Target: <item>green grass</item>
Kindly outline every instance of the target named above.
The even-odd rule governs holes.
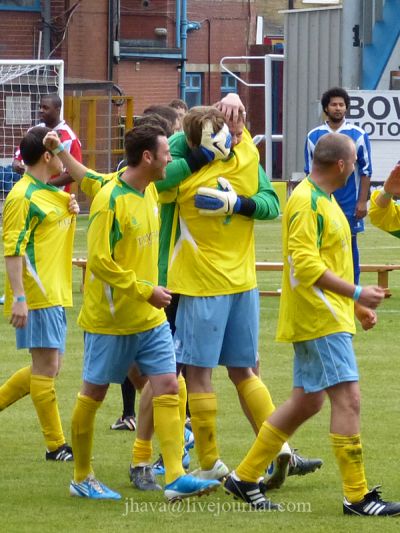
[[[215,494],[177,506],[168,507],[164,504],[162,493],[140,493],[130,487],[127,473],[134,433],[109,431],[109,426],[121,412],[120,386],[113,385],[96,419],[94,465],[97,476],[112,488],[122,493],[122,502],[97,502],[74,499],[67,494],[72,471],[71,465],[44,462],[44,445],[30,398],[25,398],[1,413],[0,452],[0,531],[10,532],[33,531],[157,531],[230,531],[234,529],[245,531],[273,531],[342,532],[355,528],[361,531],[398,531],[399,519],[360,519],[342,516],[341,508],[341,485],[329,441],[329,408],[327,403],[322,412],[300,429],[290,442],[305,455],[321,457],[326,461],[322,470],[304,478],[290,478],[282,490],[271,493],[271,498],[286,503],[291,512],[272,514],[263,514],[241,510],[221,489]],[[360,330],[354,340],[361,376],[362,400],[362,431],[367,474],[370,486],[384,482],[384,495],[389,499],[400,498],[400,477],[397,460],[398,454],[399,386],[400,364],[398,359],[400,278],[398,272],[392,272],[389,277],[393,296],[382,304],[379,311],[379,323],[375,329],[366,333]],[[280,404],[290,394],[292,377],[292,346],[274,343],[274,336],[279,298],[262,298],[261,305],[260,353],[263,377],[270,389],[276,404]],[[238,401],[224,369],[217,369],[214,380],[219,402],[218,428],[221,457],[232,468],[236,466],[253,441],[252,432],[240,410]],[[70,420],[76,394],[80,387],[83,346],[82,333],[76,325],[76,318],[81,302],[79,269],[74,269],[74,308],[68,311],[68,341],[64,367],[57,381],[58,400],[66,434],[70,438]],[[359,238],[362,263],[399,262],[398,241],[368,225],[367,231]],[[16,352],[13,330],[2,316],[0,320],[0,383],[30,360],[26,354]],[[280,221],[257,223],[257,260],[281,261]],[[86,217],[80,217],[75,246],[75,256],[85,256]],[[276,273],[263,273],[259,284],[267,290],[280,287],[280,275]],[[362,274],[362,284],[376,283],[376,274]],[[309,512],[295,511],[299,502],[307,506]],[[4,264],[0,258],[0,277],[3,278]],[[195,453],[191,453],[193,467],[197,466]],[[1,278],[0,293],[4,286]]]

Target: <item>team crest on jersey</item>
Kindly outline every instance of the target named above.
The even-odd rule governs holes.
[[[131,226],[135,228],[141,227],[140,226],[140,222],[137,221],[136,217],[132,216],[131,219]]]

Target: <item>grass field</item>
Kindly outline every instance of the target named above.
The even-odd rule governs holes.
[[[121,502],[94,502],[71,498],[67,492],[72,473],[71,464],[46,463],[44,459],[45,448],[30,398],[25,398],[1,413],[0,450],[0,532],[40,531],[44,532],[149,531],[195,532],[200,531],[270,531],[345,532],[354,529],[358,531],[399,531],[400,519],[384,519],[343,517],[341,506],[341,487],[328,436],[329,426],[329,411],[327,403],[322,412],[299,430],[290,443],[305,455],[320,457],[326,462],[321,470],[304,478],[291,477],[280,491],[271,492],[271,499],[283,502],[287,509],[284,513],[257,513],[243,509],[221,490],[208,497],[187,501],[180,505],[166,506],[162,493],[140,493],[130,486],[127,473],[134,433],[109,431],[109,426],[121,413],[120,387],[113,384],[96,420],[94,465],[97,477],[124,496]],[[369,486],[382,483],[386,499],[400,498],[400,475],[397,462],[399,437],[398,418],[400,412],[399,391],[400,364],[398,347],[400,336],[398,325],[400,309],[400,273],[394,272],[389,276],[393,296],[382,304],[379,313],[379,323],[375,329],[366,333],[359,330],[354,342],[361,375],[362,401],[362,431]],[[260,349],[262,375],[270,389],[276,404],[285,400],[291,389],[292,347],[275,343],[274,338],[279,298],[262,298]],[[238,400],[223,368],[215,372],[214,382],[219,401],[218,429],[221,458],[234,469],[254,439],[251,430],[240,410]],[[64,367],[57,381],[57,392],[65,432],[69,440],[71,413],[80,382],[83,345],[82,333],[76,325],[76,317],[81,303],[80,284],[80,270],[74,269],[74,308],[68,311],[68,341]],[[368,225],[367,230],[360,238],[361,262],[366,263],[399,263],[399,241]],[[2,316],[0,322],[0,383],[28,361],[28,355],[16,352],[13,330]],[[281,259],[280,222],[257,223],[257,259],[261,261],[277,261]],[[80,217],[75,245],[75,257],[85,257],[86,217]],[[260,278],[260,287],[274,289],[280,286],[279,273],[265,273]],[[362,274],[362,284],[376,283],[376,274]],[[0,294],[3,287],[4,262],[0,258]],[[197,467],[196,455],[192,452],[192,467]]]

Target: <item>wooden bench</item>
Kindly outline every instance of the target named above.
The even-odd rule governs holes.
[[[360,266],[361,272],[376,272],[378,277],[378,286],[384,288],[386,293],[385,298],[392,296],[389,288],[389,272],[396,270],[400,270],[400,265],[392,264],[382,265],[384,264],[361,264]],[[256,262],[256,271],[283,271],[283,262]],[[280,290],[276,291],[260,291],[260,296],[280,296]]]
[[[385,289],[386,293],[386,297],[390,297],[391,293],[389,287],[389,272],[396,270],[400,270],[400,265],[392,264],[382,265],[384,264],[361,264],[360,266],[361,272],[376,272],[378,277],[377,285]],[[283,262],[256,262],[256,271],[282,272],[283,268]],[[87,258],[73,258],[72,264],[82,269],[82,281],[81,290],[83,290],[87,263]],[[272,291],[259,290],[260,296],[280,296],[280,290]]]
[[[87,260],[86,258],[73,258],[72,261],[72,265],[75,266],[76,266],[82,269],[82,277],[81,288],[81,292],[83,292],[85,277],[86,272]]]

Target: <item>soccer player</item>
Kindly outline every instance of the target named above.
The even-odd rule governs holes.
[[[153,182],[164,178],[166,165],[171,159],[167,140],[162,129],[154,126],[139,126],[126,134],[125,143],[128,166],[97,193],[91,206],[88,235],[88,263],[85,284],[84,302],[78,320],[85,333],[85,349],[82,387],[77,399],[72,420],[72,441],[75,458],[74,478],[70,485],[71,495],[96,499],[120,499],[120,495],[99,482],[94,476],[91,464],[94,420],[111,382],[121,383],[133,365],[137,365],[142,373],[148,376],[153,392],[154,424],[166,466],[166,484],[164,492],[168,500],[207,493],[218,488],[219,482],[199,480],[185,473],[182,467],[181,432],[178,393],[172,337],[163,309],[171,300],[170,292],[157,284],[157,270],[159,223],[156,189]],[[77,162],[67,153],[61,152],[60,156],[73,177],[82,179],[88,174],[89,180],[93,173]],[[50,133],[45,143],[53,143],[56,153],[62,148],[55,134]],[[101,182],[101,174],[96,177]]]
[[[37,413],[47,447],[46,460],[69,461],[73,459],[71,447],[66,444],[59,415],[54,382],[59,370],[59,355],[64,352],[66,331],[65,307],[72,307],[72,251],[76,215],[79,209],[74,197],[49,184],[50,177],[63,169],[60,159],[44,148],[43,139],[50,129],[42,127],[34,127],[21,140],[21,154],[27,166],[26,172],[9,193],[4,207],[3,220],[3,236],[7,283],[11,290],[7,290],[5,312],[11,315],[10,323],[16,328],[17,349],[29,348],[33,363],[21,369],[0,387],[0,410],[4,409],[29,393]]]
[[[132,431],[136,430],[135,400],[136,394],[136,389],[128,376],[121,385],[123,409],[122,416],[117,419],[110,427],[114,430],[128,430]],[[135,118],[135,126],[152,124],[162,127],[167,137],[172,136],[176,118],[175,110],[171,114],[169,108],[166,114],[167,118],[156,113],[147,113],[140,117]],[[134,474],[138,479],[138,483],[142,485],[142,479],[144,475],[147,477],[152,474],[149,469],[143,467],[142,471],[135,470]],[[118,165],[117,170],[125,169],[127,160],[123,159]],[[141,397],[141,401],[142,407],[145,401],[144,398],[149,394],[146,389]],[[153,485],[150,480],[146,479],[143,485],[147,488]],[[151,402],[151,393],[150,393],[147,404],[151,408],[147,409],[152,413]],[[172,306],[172,302],[166,309],[167,318],[169,321],[169,311]],[[142,421],[146,415],[143,408],[142,409]],[[154,483],[153,484],[161,491],[161,486]],[[165,111],[165,105],[160,108]],[[139,432],[144,427],[142,423]],[[151,419],[149,426],[153,425]],[[170,172],[174,171],[170,166]],[[140,461],[141,465],[144,462]]]
[[[47,127],[57,132],[64,147],[77,161],[82,162],[81,143],[77,136],[66,122],[60,118],[61,114],[62,102],[60,98],[57,94],[48,94],[41,97],[39,112],[39,117],[41,121],[38,125]],[[59,187],[63,187],[66,192],[70,192],[70,183],[74,180],[63,169],[60,173],[49,180],[52,185]],[[16,152],[13,164],[13,170],[23,175],[25,169],[24,161],[19,148]]]
[[[177,110],[172,107],[165,105],[152,105],[148,107],[143,111],[143,116],[156,114],[161,116],[167,120],[171,124],[172,132],[180,131],[181,127],[180,119]]]
[[[321,106],[327,118],[326,122],[308,133],[305,143],[305,162],[304,171],[307,176],[312,168],[313,156],[317,142],[323,136],[331,132],[343,134],[351,138],[355,142],[357,159],[355,168],[344,186],[338,189],[334,193],[335,198],[345,214],[350,226],[352,238],[352,247],[354,274],[354,282],[358,284],[360,275],[359,256],[357,241],[357,233],[364,231],[364,218],[367,213],[367,203],[372,172],[370,143],[367,133],[361,128],[346,121],[345,116],[351,102],[348,94],[343,88],[335,87],[325,92],[321,98]]]
[[[250,371],[256,364],[259,314],[255,272],[254,237],[254,215],[262,219],[275,218],[280,213],[277,198],[265,174],[259,174],[258,151],[245,129],[242,141],[234,147],[230,158],[205,166],[179,185],[178,189],[160,195],[161,201],[176,199],[179,208],[180,238],[173,244],[173,251],[168,270],[168,288],[180,295],[176,324],[175,343],[178,361],[186,365],[186,378],[191,419],[201,469],[196,474],[202,479],[221,478],[229,472],[220,459],[216,443],[216,398],[211,385],[212,368],[220,364],[228,367],[230,377],[245,402],[251,418],[256,421],[274,407],[265,385]],[[173,156],[199,144],[202,129],[207,123],[215,130],[215,125],[225,118],[216,111],[206,116],[204,108],[192,108],[184,119],[185,136],[176,139],[176,146],[170,145]],[[219,186],[228,189],[226,182],[217,181],[222,175],[234,190],[220,192],[225,198],[217,208],[208,202],[207,196]],[[265,194],[257,203],[253,198],[260,190]],[[194,200],[199,187],[207,187]]]
[[[345,216],[334,199],[333,192],[344,186],[349,175],[353,172],[356,159],[355,145],[351,139],[339,134],[331,133],[320,139],[315,149],[313,166],[310,176],[297,187],[290,197],[283,216],[283,245],[284,261],[283,282],[277,334],[278,341],[293,342],[295,354],[294,363],[294,384],[291,397],[264,422],[254,444],[241,464],[227,479],[225,487],[229,492],[249,503],[255,508],[271,508],[258,489],[258,478],[285,441],[306,421],[321,410],[326,395],[331,403],[330,437],[342,480],[344,494],[343,513],[367,516],[400,514],[400,504],[383,501],[376,488],[369,491],[365,477],[360,432],[360,396],[357,365],[352,345],[352,336],[355,332],[354,321],[354,300],[374,310],[384,298],[384,289],[374,286],[362,287],[354,284],[351,254],[351,235]]]
[[[183,119],[186,114],[188,111],[188,107],[185,101],[181,99],[177,98],[171,101],[168,105],[170,107],[174,109],[178,114],[180,125],[179,131],[183,131]]]

